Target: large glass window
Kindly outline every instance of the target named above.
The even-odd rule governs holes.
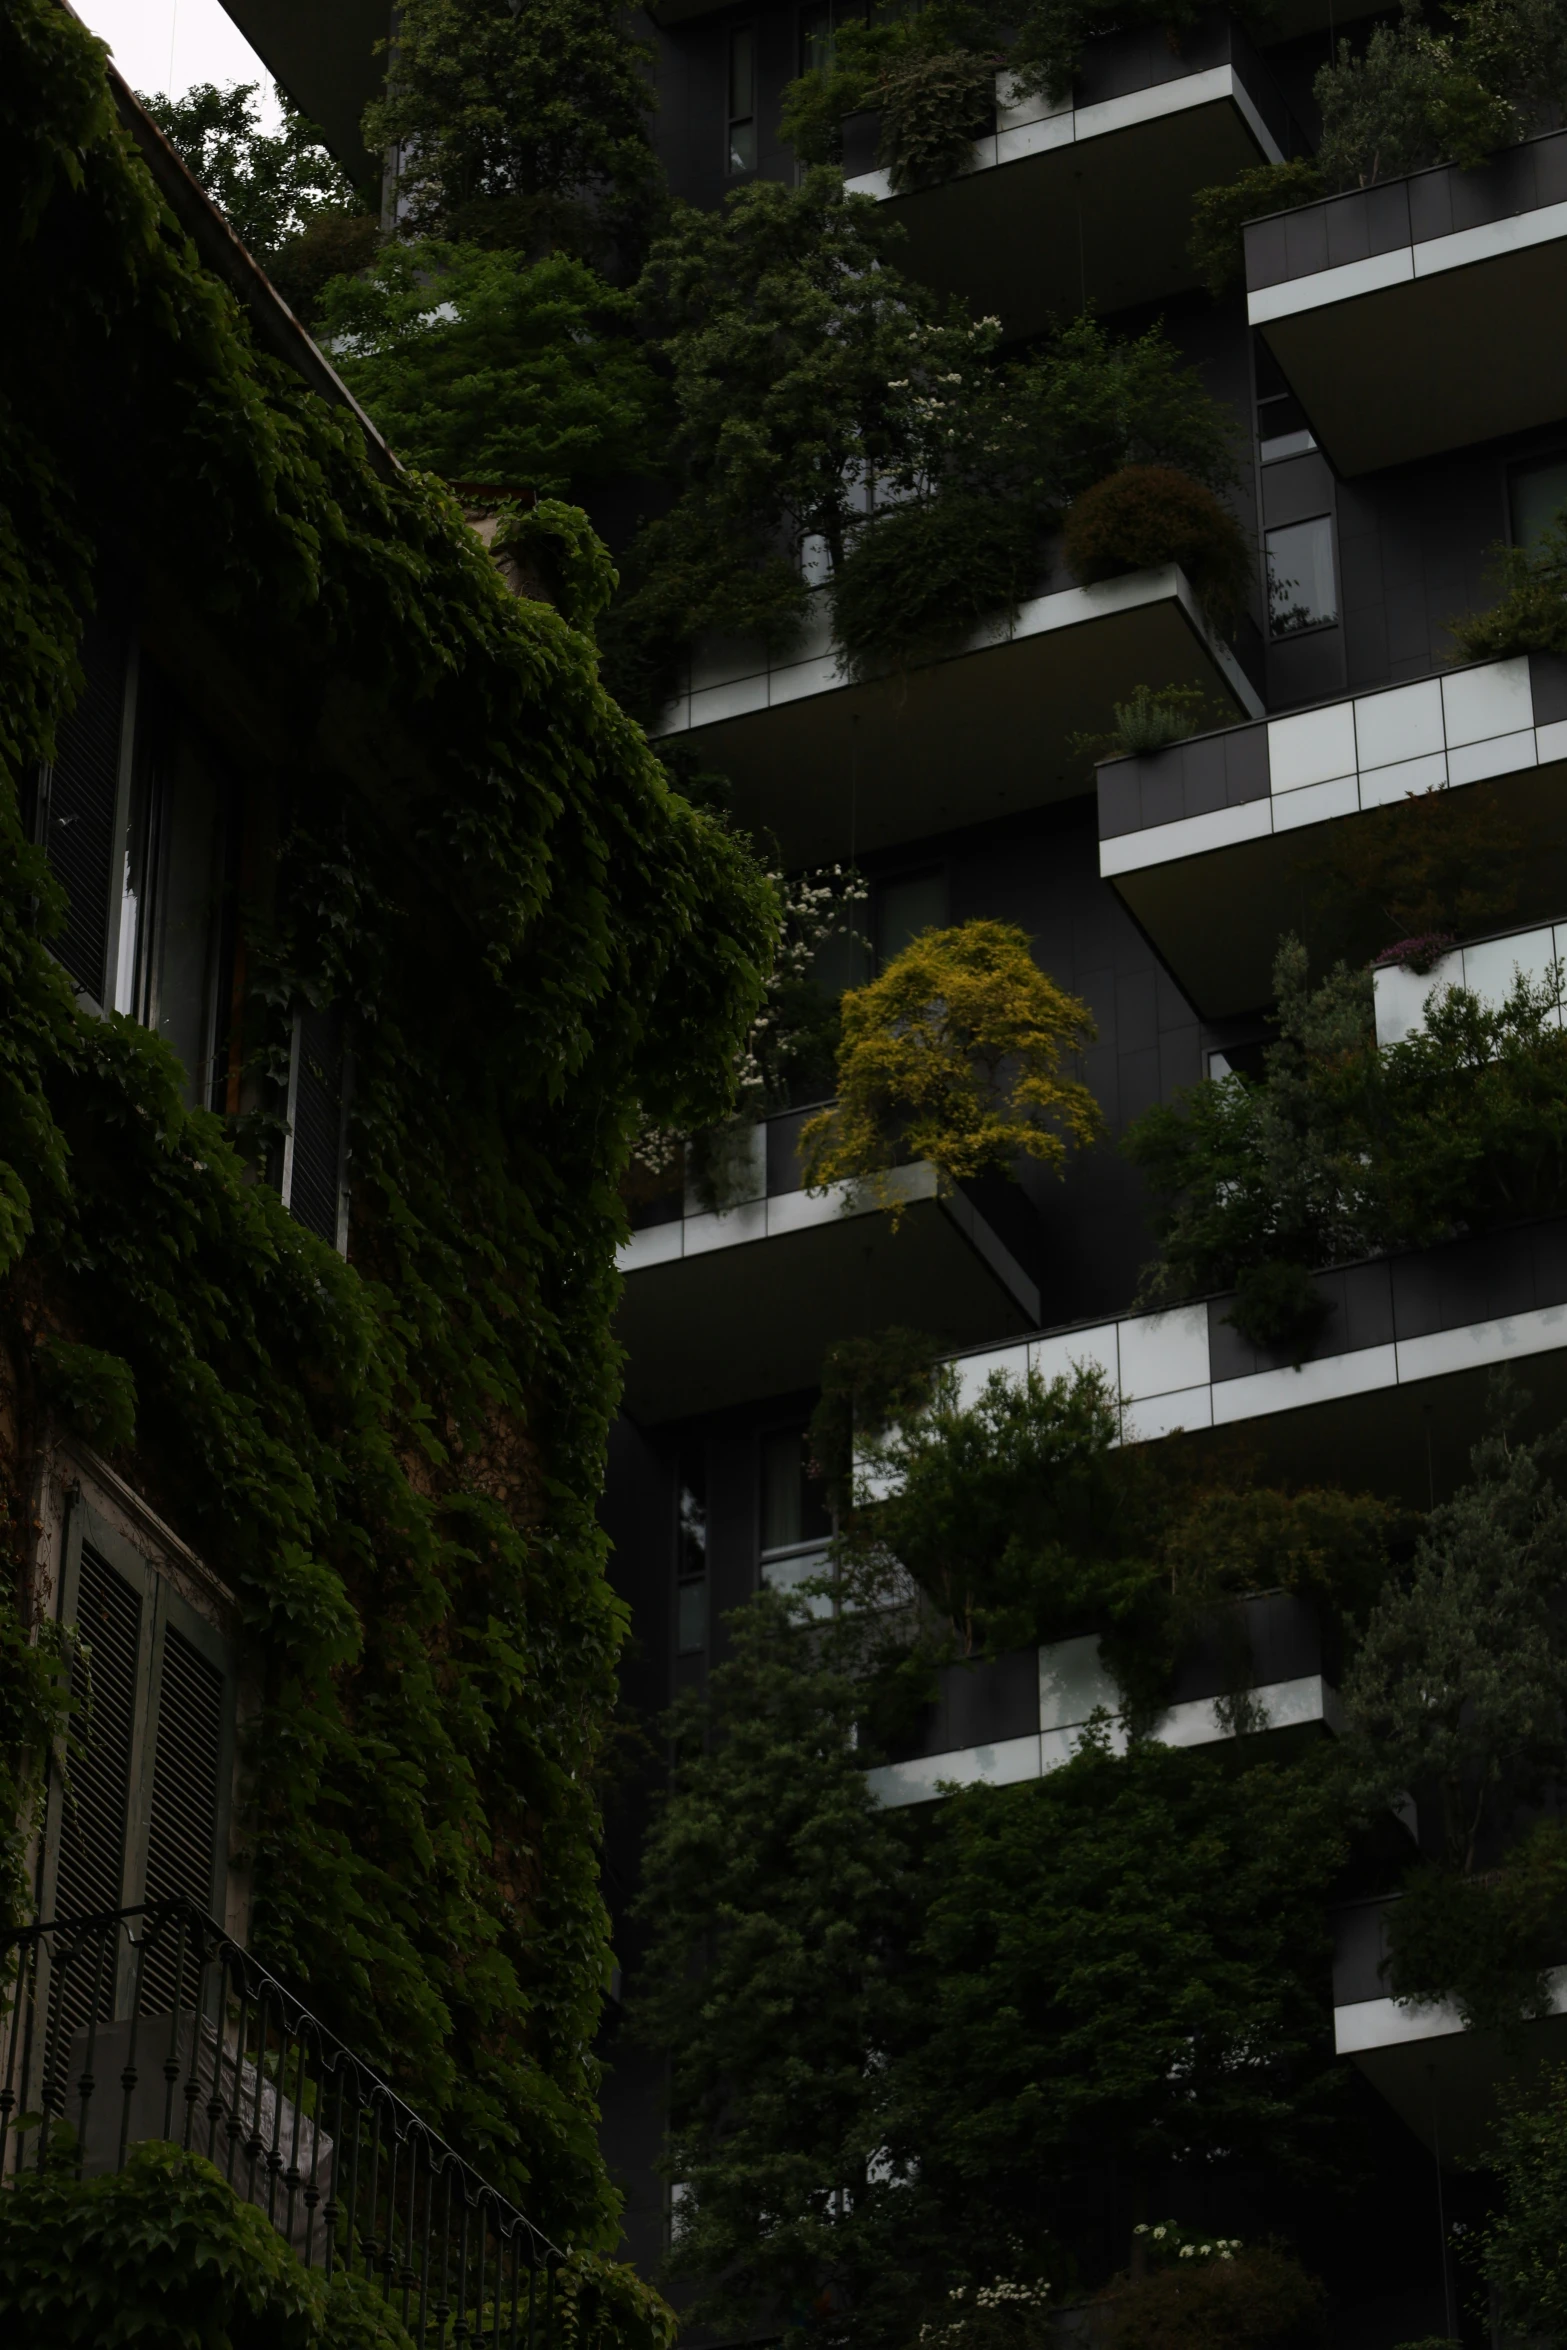
[[[926,929],[945,927],[948,916],[947,874],[943,868],[890,879],[876,891],[875,924],[878,967],[883,967]]]
[[[1509,479],[1511,540],[1515,547],[1531,551],[1539,546],[1548,525],[1567,513],[1567,457],[1559,457],[1514,469]]]
[[[1322,516],[1267,531],[1266,542],[1271,636],[1278,638],[1337,622],[1338,610],[1330,517]]]
[[[734,29],[729,35],[727,171],[731,176],[754,172],[757,162],[756,81],[756,28],[748,26]]]
[[[805,1430],[799,1424],[765,1433],[761,1443],[760,1543],[762,1582],[776,1589],[789,1590],[822,1572],[833,1527],[824,1492],[812,1469]],[[831,1602],[821,1597],[812,1601],[812,1613],[827,1613]]]
[[[677,1652],[682,1655],[704,1653],[708,1639],[708,1571],[705,1457],[699,1448],[681,1456],[678,1473],[676,1546],[677,1550]]]

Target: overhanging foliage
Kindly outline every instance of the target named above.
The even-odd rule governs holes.
[[[268,1671],[253,1767],[254,1946],[557,2237],[612,2237],[614,2206],[594,2142],[593,2035],[608,1962],[597,1874],[595,1776],[622,1629],[592,1511],[614,1397],[615,1181],[638,1121],[718,1115],[771,942],[771,895],[737,847],[678,794],[597,683],[591,645],[544,605],[512,600],[452,505],[419,477],[377,475],[356,426],[255,350],[229,294],[202,271],[116,119],[96,43],[49,0],[19,0],[0,25],[0,180],[13,248],[11,328],[0,370],[5,665],[0,703],[0,974],[6,1033],[0,1080],[6,1367],[24,1440],[39,1427],[42,1331],[119,1359],[136,1433],[115,1455],[136,1484],[236,1588]],[[264,1053],[289,1002],[342,1002],[356,1031],[354,1264],[293,1225],[216,1117],[181,1106],[181,1070],[160,1041],[126,1021],[85,1016],[46,946],[60,894],[21,830],[16,791],[78,689],[77,639],[109,562],[141,554],[145,622],[179,686],[195,699],[265,790],[288,777],[280,923],[258,931],[253,1039]],[[17,1524],[28,1462],[7,1461]]]

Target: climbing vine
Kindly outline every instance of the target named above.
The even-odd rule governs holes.
[[[0,585],[7,652],[0,678],[0,1322],[15,1522],[47,1411],[87,1432],[236,1591],[265,1670],[263,1718],[248,1750],[255,1949],[560,2239],[612,2242],[615,2205],[595,2147],[593,2035],[610,1958],[597,1879],[595,1779],[622,1629],[592,1508],[619,1371],[612,1335],[618,1175],[638,1123],[718,1116],[771,944],[772,894],[735,841],[679,794],[598,683],[591,644],[545,603],[514,599],[437,484],[377,467],[358,427],[257,349],[230,293],[202,270],[115,114],[98,43],[48,0],[17,0],[0,25],[0,178],[12,242],[12,332],[0,363]],[[356,1042],[352,1261],[293,1224],[246,1154],[246,1133],[182,1102],[180,1065],[155,1035],[80,1009],[47,943],[63,912],[57,883],[22,831],[18,793],[78,690],[82,619],[129,550],[140,559],[143,631],[180,689],[284,814],[277,902],[257,911],[248,1040],[263,1057],[290,1001],[345,1005]],[[61,1347],[101,1358],[102,1379],[61,1379]]]

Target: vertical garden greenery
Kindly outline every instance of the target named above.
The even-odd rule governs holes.
[[[453,506],[419,477],[378,475],[355,425],[255,350],[230,294],[202,271],[116,119],[97,44],[49,0],[19,0],[0,24],[0,182],[11,241],[11,328],[0,365],[5,667],[0,672],[0,1201],[13,1605],[24,1575],[32,1453],[50,1411],[89,1434],[239,1594],[265,1701],[246,1759],[255,1949],[560,2239],[613,2241],[615,2204],[596,2149],[593,2039],[609,1959],[597,1873],[597,1776],[622,1629],[593,1512],[619,1371],[611,1334],[619,1167],[640,1124],[717,1115],[771,947],[772,894],[733,842],[678,794],[598,684],[591,644],[544,604],[514,600]],[[291,1002],[342,1003],[356,1036],[352,1262],[292,1224],[220,1118],[182,1106],[182,1072],[161,1042],[128,1021],[87,1016],[48,950],[60,892],[21,830],[19,794],[79,688],[78,639],[113,561],[137,564],[145,623],[183,692],[284,826],[276,901],[246,905],[256,986],[247,1032],[263,1066]],[[10,1673],[9,1748],[32,1730],[33,1683]]]

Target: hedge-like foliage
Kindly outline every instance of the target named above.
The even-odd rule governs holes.
[[[613,2240],[614,2202],[595,2146],[593,2036],[609,1961],[598,1881],[596,1777],[622,1629],[593,1512],[619,1367],[612,1336],[618,1173],[639,1124],[719,1114],[771,941],[771,893],[730,839],[669,788],[641,736],[602,693],[590,643],[543,603],[516,601],[435,484],[375,472],[355,423],[257,350],[229,292],[203,270],[116,118],[98,44],[52,0],[16,0],[0,22],[0,197],[10,239],[9,324],[0,371],[0,1360],[19,1438],[3,1468],[19,1524],[40,1412],[88,1405],[116,1463],[238,1592],[265,1671],[262,1723],[250,1752],[255,1949],[559,2238]],[[284,810],[281,921],[250,921],[257,1049],[299,999],[346,1004],[356,1031],[353,1262],[294,1225],[218,1117],[182,1106],[180,1068],[159,1039],[124,1020],[86,1017],[47,948],[59,891],[21,831],[17,791],[78,689],[77,642],[110,554],[144,564],[143,613],[177,685]],[[79,1356],[39,1353],[50,1330]]]

